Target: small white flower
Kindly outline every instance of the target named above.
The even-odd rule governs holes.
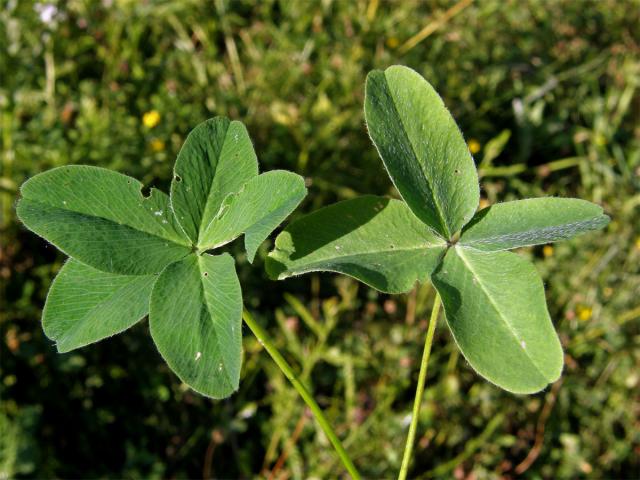
[[[47,4],[36,3],[34,7],[35,10],[38,14],[41,21],[46,24],[50,24],[54,23],[54,18],[58,12],[58,8],[53,4],[45,3]]]

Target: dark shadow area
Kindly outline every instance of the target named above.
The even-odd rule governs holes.
[[[481,221],[488,214],[492,207],[490,206],[477,211],[475,214],[472,218],[463,228],[461,234],[462,235],[470,228]]]
[[[445,261],[441,261],[433,272],[432,281],[441,297],[444,310],[449,322],[454,317],[462,306],[462,295],[458,289],[447,281],[447,274],[444,268]]]

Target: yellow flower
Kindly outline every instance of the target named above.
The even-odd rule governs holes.
[[[582,321],[586,321],[590,319],[592,315],[592,308],[587,306],[579,305],[576,309],[577,314],[579,319]]]
[[[553,255],[554,250],[553,246],[549,245],[545,245],[543,248],[543,254],[545,257],[549,257]]]
[[[155,127],[159,124],[160,120],[160,113],[156,110],[152,110],[145,113],[142,118],[143,123],[146,127],[151,129]]]
[[[391,37],[386,40],[386,43],[388,47],[393,49],[397,47],[399,47],[398,46],[400,42],[396,37]]]
[[[157,138],[153,138],[150,143],[151,150],[154,152],[160,152],[164,150],[165,148],[165,142],[162,140]]]
[[[596,133],[595,135],[594,142],[596,145],[601,147],[606,145],[607,144],[607,140],[605,136],[601,133]]]
[[[481,145],[478,140],[471,138],[473,139],[469,139],[468,144],[469,151],[470,151],[473,156],[481,150]]]

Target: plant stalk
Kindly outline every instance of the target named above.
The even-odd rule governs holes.
[[[345,467],[353,479],[359,480],[361,477],[338,437],[333,430],[318,404],[315,401],[312,396],[296,375],[289,364],[280,353],[272,342],[263,328],[259,325],[248,311],[244,308],[243,313],[243,319],[250,329],[267,351],[277,365],[294,387],[308,406],[317,421],[332,444]]]
[[[407,476],[412,457],[413,448],[415,440],[420,409],[426,381],[428,363],[432,346],[434,335],[441,303],[441,299],[439,294],[436,290],[436,294],[427,331],[416,390],[411,421],[398,480],[405,480]]]

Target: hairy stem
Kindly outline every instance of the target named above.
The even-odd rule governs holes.
[[[243,318],[245,322],[259,341],[264,347],[280,369],[291,383],[310,409],[315,418],[332,444],[347,470],[353,479],[361,479],[360,475],[322,411],[309,392],[293,371],[291,367],[274,345],[263,328],[259,325],[248,311],[244,308],[243,313]]]
[[[426,336],[424,348],[414,402],[413,411],[401,467],[398,478],[400,480],[406,479],[411,461],[418,421],[420,408],[424,391],[428,364],[436,326],[441,303],[440,297],[437,291],[433,306]]]

